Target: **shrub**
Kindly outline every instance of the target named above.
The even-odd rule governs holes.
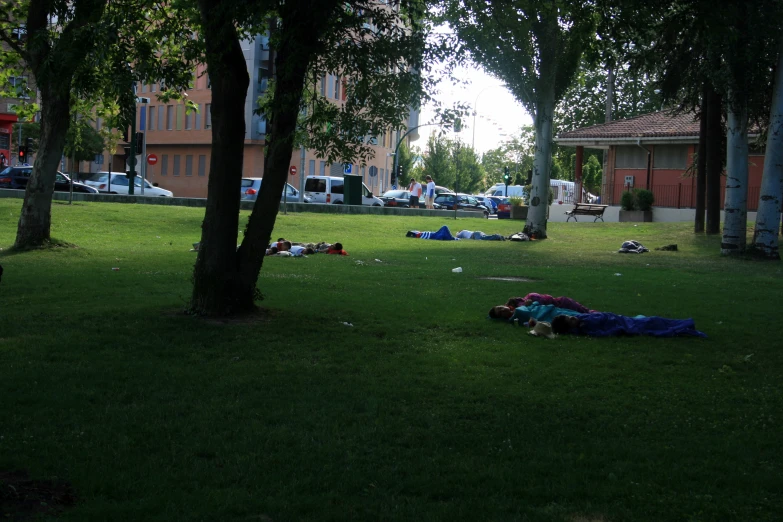
[[[636,204],[637,208],[642,211],[650,211],[654,202],[654,196],[651,190],[643,189],[636,189],[634,192]]]
[[[635,209],[635,201],[634,194],[629,191],[624,191],[621,197],[621,206],[622,210],[631,211]]]
[[[524,206],[525,203],[523,197],[513,196],[508,198],[511,205],[514,206]]]

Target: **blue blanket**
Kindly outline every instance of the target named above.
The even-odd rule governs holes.
[[[693,319],[671,319],[653,316],[649,317],[629,317],[606,312],[601,313],[579,314],[580,327],[571,332],[575,333],[599,337],[623,335],[646,335],[660,337],[686,336],[707,337],[704,333],[696,330]]]

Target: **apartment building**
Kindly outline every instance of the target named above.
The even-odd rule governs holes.
[[[149,103],[137,104],[137,129],[145,134],[147,156],[153,155],[158,159],[154,165],[146,164],[146,178],[173,192],[178,197],[206,197],[211,155],[211,91],[208,77],[202,67],[195,71],[192,87],[187,93],[188,99],[198,105],[199,111],[188,114],[182,102],[159,102],[156,95],[160,90],[160,84],[138,84],[137,93],[140,98],[149,98]],[[254,112],[258,98],[267,90],[272,65],[268,38],[263,34],[242,42],[242,46],[251,80],[246,95],[245,118],[246,130],[244,152],[243,177],[264,177],[264,150],[266,131],[266,119]],[[351,173],[362,175],[366,185],[377,195],[391,188],[391,172],[394,162],[393,154],[401,133],[395,131],[373,138],[375,156],[364,164],[350,165]],[[298,188],[304,187],[304,177],[311,175],[343,175],[347,169],[343,163],[330,164],[313,150],[294,150],[290,165],[296,167],[296,174],[289,177],[288,182]],[[322,95],[338,104],[346,98],[342,79],[335,75],[326,75],[316,87]],[[122,158],[108,151],[89,167],[92,172],[107,170],[110,161],[114,171],[124,170]],[[418,125],[418,111],[411,111],[408,122],[410,129]],[[419,137],[415,130],[406,139],[414,142]],[[377,175],[370,177],[372,166],[377,167]]]
[[[13,134],[13,125],[18,122],[18,117],[16,113],[15,107],[23,101],[29,101],[29,97],[26,93],[35,93],[36,89],[31,77],[29,74],[19,74],[21,75],[9,78],[8,86],[10,90],[15,90],[19,93],[19,97],[8,98],[0,97],[0,165],[9,165],[16,164],[17,160],[16,153],[18,145],[22,137]],[[25,38],[25,33],[23,28],[12,32],[20,42]]]

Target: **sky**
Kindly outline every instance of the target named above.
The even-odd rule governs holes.
[[[444,81],[440,88],[440,93],[435,97],[447,108],[458,102],[477,108],[475,119],[472,114],[463,121],[463,129],[458,135],[450,132],[446,135],[451,139],[458,137],[465,145],[472,145],[474,138],[474,118],[475,120],[475,150],[480,154],[495,148],[519,133],[519,129],[524,125],[532,124],[532,118],[523,107],[500,81],[486,73],[479,66],[458,68],[454,73],[459,79],[469,81],[467,85],[454,86]],[[434,107],[425,105],[420,112],[419,124],[423,124],[435,121]],[[420,139],[412,144],[424,150],[428,138],[434,127],[420,129]]]

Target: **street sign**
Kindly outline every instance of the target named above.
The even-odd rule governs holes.
[[[157,163],[158,159],[156,155],[154,154],[149,154],[147,157],[147,163],[150,165],[154,165]]]
[[[297,173],[297,167],[292,165],[289,169],[289,172],[291,176],[295,176]]]
[[[344,166],[344,174],[351,174],[352,172],[352,164],[350,163],[345,163]]]
[[[376,177],[378,174],[378,168],[375,166],[370,166],[369,169],[369,176],[372,177]]]

